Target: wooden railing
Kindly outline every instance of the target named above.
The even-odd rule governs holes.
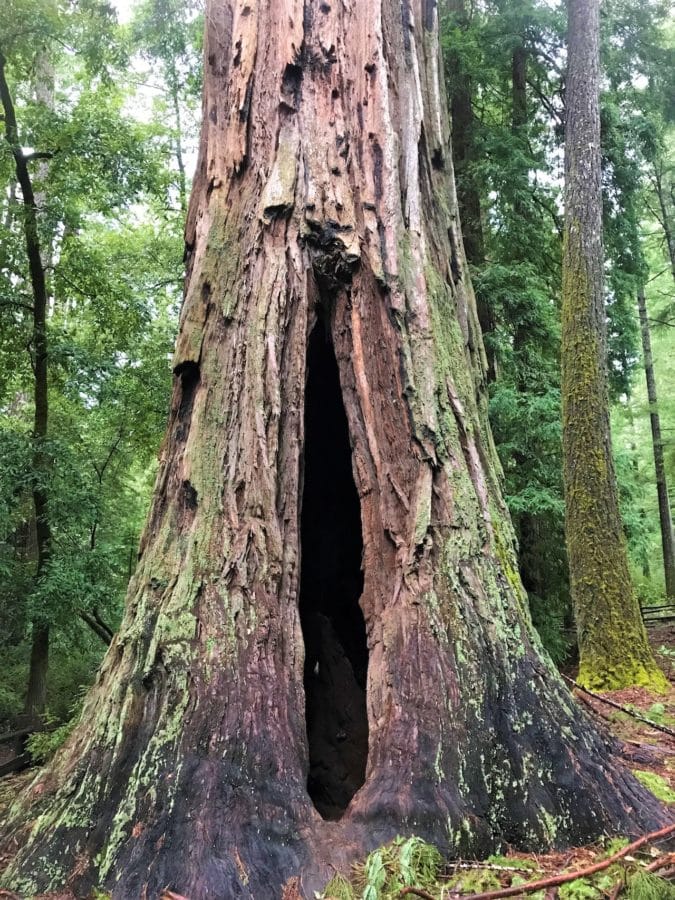
[[[22,715],[15,720],[13,730],[0,734],[0,748],[4,751],[3,756],[4,761],[0,762],[0,777],[23,770],[31,764],[31,758],[26,748],[27,738],[33,733],[45,730],[45,725],[39,717]]]
[[[657,606],[646,606],[641,608],[642,617],[644,622],[647,627],[653,627],[656,625],[675,621],[675,603],[670,603]]]

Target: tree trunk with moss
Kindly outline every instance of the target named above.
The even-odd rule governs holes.
[[[639,685],[659,690],[668,686],[652,655],[629,573],[626,543],[619,510],[611,441],[606,363],[606,318],[604,306],[599,91],[599,0],[569,0],[568,67],[566,90],[565,225],[563,259],[562,360],[563,441],[567,541],[571,586],[580,650],[579,683],[591,688],[608,689]]]
[[[155,897],[166,887],[193,900],[215,897],[277,898],[288,879],[299,874],[307,897],[355,857],[398,834],[417,833],[452,855],[481,856],[507,843],[530,849],[582,843],[605,832],[635,833],[665,820],[659,803],[616,763],[614,750],[577,707],[535,638],[517,571],[511,524],[500,492],[498,464],[487,424],[483,348],[457,218],[434,2],[381,0],[366,3],[212,2],[207,11],[205,91],[201,152],[187,223],[188,280],[176,353],[173,401],[155,494],[122,626],[107,655],[76,731],[13,808],[6,839],[19,849],[4,882],[27,894],[66,883],[81,897],[95,884],[118,898]]]

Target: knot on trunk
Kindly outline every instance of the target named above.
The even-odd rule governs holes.
[[[360,260],[358,245],[354,239],[354,228],[349,225],[342,225],[333,221],[321,222],[307,221],[309,229],[302,237],[304,244],[308,247],[314,271],[323,289],[332,294],[351,284],[352,278]]]

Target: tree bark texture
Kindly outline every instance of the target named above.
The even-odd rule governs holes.
[[[611,756],[612,748],[578,709],[534,635],[517,571],[511,524],[499,489],[497,460],[487,423],[483,348],[458,224],[434,2],[212,1],[207,10],[204,111],[200,158],[187,221],[188,280],[175,361],[173,404],[156,489],[123,622],[86,702],[82,724],[17,804],[7,832],[20,846],[5,882],[27,893],[67,882],[81,895],[96,883],[117,898],[156,897],[165,887],[194,900],[216,897],[276,898],[289,877],[299,875],[306,896],[325,885],[331,871],[397,834],[421,834],[451,854],[482,855],[506,842],[530,848],[583,842],[608,830],[633,833],[665,820],[661,806]]]
[[[666,593],[669,599],[675,599],[675,551],[667,481],[655,378],[648,316],[644,289],[638,291],[638,305],[643,353],[643,361],[645,373],[649,406],[660,525]]]
[[[606,363],[606,320],[604,307],[599,92],[599,0],[569,0],[568,63],[566,98],[565,224],[563,258],[562,363],[563,445],[567,540],[572,598],[576,617],[580,656],[579,682],[588,688],[607,689],[638,685],[664,690],[667,684],[652,656],[629,573],[626,544],[620,517],[611,442]]]

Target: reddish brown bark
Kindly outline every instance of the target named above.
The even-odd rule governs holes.
[[[5,880],[27,892],[66,881],[82,893],[97,883],[118,898],[153,897],[165,888],[188,897],[279,897],[283,883],[298,875],[307,897],[327,881],[331,869],[397,834],[419,833],[450,853],[483,854],[507,841],[525,848],[581,842],[606,830],[633,831],[665,818],[656,800],[611,758],[611,749],[576,706],[535,639],[515,565],[512,530],[498,486],[498,466],[487,423],[484,384],[485,360],[457,219],[437,35],[437,8],[432,0],[322,3],[296,0],[213,1],[207,10],[205,93],[201,153],[187,225],[188,281],[175,362],[176,384],[155,496],[123,622],[85,706],[82,725],[25,797],[9,828],[17,836],[29,816],[34,824]]]

